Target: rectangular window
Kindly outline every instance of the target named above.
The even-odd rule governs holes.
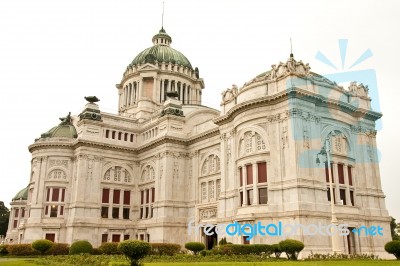
[[[326,182],[330,183],[329,182],[329,174],[328,165],[329,164],[325,163],[325,168]]]
[[[243,204],[243,191],[240,191],[240,206],[244,205]]]
[[[125,133],[124,137],[124,141],[127,141],[128,137],[128,133]]]
[[[145,210],[145,218],[149,218],[149,207],[146,207]]]
[[[123,208],[123,219],[129,219],[129,215],[130,209],[128,208]]]
[[[153,208],[151,205],[150,210],[150,218],[154,217],[153,216]]]
[[[49,202],[50,200],[50,188],[47,188],[47,190],[46,201]]]
[[[115,133],[117,132],[113,131],[112,132],[112,139],[115,139]]]
[[[252,165],[246,165],[247,177],[247,185],[253,184],[253,176],[252,169]]]
[[[346,194],[345,196],[346,192],[345,189],[341,189],[339,190],[340,194],[340,200],[342,201],[343,205],[346,205]]]
[[[129,240],[130,239],[130,235],[124,235],[124,240]]]
[[[50,209],[50,217],[57,217],[58,207],[59,206],[53,205],[52,205]]]
[[[45,215],[48,215],[48,207],[50,207],[46,205],[45,208]]]
[[[268,189],[266,188],[259,188],[259,204],[267,204],[268,200]]]
[[[266,162],[262,162],[257,164],[258,168],[258,183],[263,183],[267,182],[267,175]]]
[[[19,210],[20,209],[16,208],[14,213],[14,217],[17,218],[18,218],[19,214]]]
[[[119,218],[119,208],[117,207],[113,207],[112,210],[112,218],[117,219]]]
[[[109,203],[109,195],[110,189],[104,188],[103,187],[102,194],[102,203]]]
[[[24,218],[25,216],[25,208],[22,208],[21,211],[21,218]]]
[[[338,172],[339,184],[344,184],[344,172],[343,165],[341,164],[336,165],[338,166]]]
[[[17,228],[18,222],[18,220],[14,220],[13,223],[13,228]]]
[[[123,204],[128,205],[130,204],[130,191],[124,191],[124,197]]]
[[[149,203],[149,189],[146,189],[146,203]]]
[[[106,130],[106,134],[105,137],[108,138],[109,138],[109,130]]]
[[[153,188],[155,187],[151,188],[152,194],[152,200],[151,201],[152,203],[155,202],[155,188]]]
[[[108,218],[108,207],[101,207],[101,217],[104,218]]]
[[[331,201],[330,193],[330,189],[329,187],[327,191],[328,201]],[[336,202],[335,189],[333,189],[334,202]]]
[[[138,218],[143,219],[143,207],[141,207],[140,210],[140,217]]]
[[[242,168],[239,168],[239,177],[240,179],[239,182],[241,188],[243,185],[243,179]]]
[[[62,194],[61,195],[61,202],[64,202],[65,200],[65,189],[61,189]]]
[[[112,242],[120,242],[120,235],[117,234],[113,234],[112,237]]]
[[[247,201],[248,205],[252,205],[253,203],[253,190],[251,189],[252,190],[247,190]]]
[[[55,242],[55,234],[53,233],[46,233],[45,236],[46,241],[47,240],[51,240],[49,241]]]
[[[63,215],[64,210],[64,206],[60,206],[60,215]]]
[[[243,244],[247,244],[245,245],[250,244],[250,239],[249,241],[248,236],[243,236]]]
[[[350,195],[351,205],[354,206],[355,206],[354,197],[354,192],[352,191],[350,191]]]
[[[141,204],[145,203],[144,202],[144,192],[142,189],[141,194]]]
[[[101,240],[102,243],[107,242],[108,238],[108,234],[102,234],[102,242]]]
[[[353,185],[352,178],[352,167],[350,166],[347,167],[348,173],[349,185],[352,186]]]
[[[55,202],[53,201],[57,202],[59,199],[59,188],[53,188],[52,201]]]
[[[119,204],[120,202],[120,190],[114,190],[113,193],[113,203],[115,204]]]

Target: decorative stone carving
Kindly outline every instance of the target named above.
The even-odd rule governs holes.
[[[47,174],[47,179],[52,180],[65,180],[67,179],[66,174],[63,170],[59,169],[55,169],[51,171],[50,171],[48,175]]]
[[[358,82],[351,82],[349,88],[348,86],[349,92],[350,94],[357,97],[368,97],[368,93],[369,89],[367,85],[364,86],[361,82],[358,86],[357,83]]]
[[[108,182],[127,183],[131,183],[131,177],[129,173],[125,168],[118,166],[113,166],[107,170],[103,178],[103,181]]]
[[[148,165],[143,169],[140,181],[143,182],[151,181],[155,180],[155,172],[153,167],[149,165]]]
[[[303,128],[303,147],[307,149],[311,148],[310,147],[310,138],[308,129],[306,125],[304,125]]]
[[[201,175],[204,176],[220,172],[220,163],[221,165],[220,158],[216,155],[209,155],[204,161],[202,166],[201,169]]]
[[[282,127],[281,141],[282,145],[282,149],[288,148],[289,143],[288,138],[289,138],[288,135],[288,127],[287,123],[283,123],[281,129]]]
[[[68,160],[62,160],[58,159],[56,160],[53,159],[49,160],[49,167],[60,166],[66,168],[68,168]]]
[[[222,96],[222,100],[221,104],[223,104],[227,103],[231,101],[235,98],[236,98],[238,93],[238,89],[237,85],[233,84],[232,87],[232,88],[224,90],[221,94]]]
[[[206,219],[215,218],[217,213],[217,209],[215,208],[211,209],[206,209],[200,210],[200,219]]]

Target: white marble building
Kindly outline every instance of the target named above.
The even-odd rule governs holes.
[[[31,176],[23,197],[16,197],[13,203],[8,238],[23,243],[45,238],[64,244],[87,238],[95,247],[106,241],[118,242],[127,239],[140,239],[152,242],[170,242],[182,244],[189,241],[202,241],[210,248],[216,236],[207,237],[202,232],[188,234],[188,223],[194,219],[194,224],[249,223],[318,224],[329,225],[332,218],[328,177],[324,164],[316,164],[317,155],[328,137],[332,147],[331,154],[334,195],[334,211],[339,223],[346,223],[350,229],[376,225],[383,227],[383,236],[368,236],[351,233],[340,238],[339,248],[342,253],[373,253],[383,257],[387,255],[382,246],[390,239],[389,218],[381,185],[379,166],[377,162],[375,121],[382,115],[370,109],[371,100],[366,86],[354,82],[346,89],[311,71],[309,65],[294,59],[293,55],[284,63],[280,63],[246,83],[241,87],[233,86],[222,93],[221,112],[202,105],[202,91],[205,87],[203,79],[185,56],[171,47],[172,38],[162,29],[152,38],[153,46],[139,53],[127,68],[117,89],[119,100],[119,111],[117,115],[100,111],[96,99],[92,97],[78,116],[68,116],[57,126],[45,133],[29,147],[32,157]],[[304,254],[333,252],[331,236],[308,236],[300,231],[294,238],[305,242]],[[283,237],[255,236],[249,243],[278,243]],[[247,243],[242,235],[226,238],[233,243]]]

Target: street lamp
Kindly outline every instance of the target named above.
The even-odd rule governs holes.
[[[320,162],[319,155],[326,156],[326,160],[325,163],[327,163],[328,170],[329,184],[330,192],[331,214],[331,224],[334,224],[333,228],[334,228],[333,232],[331,232],[332,236],[332,251],[335,253],[341,253],[342,251],[340,247],[340,237],[338,234],[338,221],[336,217],[335,210],[334,194],[333,189],[333,177],[331,171],[330,150],[330,144],[329,139],[332,135],[333,134],[329,134],[325,140],[325,144],[321,149],[321,150],[317,155],[316,162],[319,166]]]

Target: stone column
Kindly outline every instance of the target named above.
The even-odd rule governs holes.
[[[258,190],[257,186],[258,182],[258,170],[257,163],[253,163],[252,165],[253,169],[252,168],[253,172],[253,205],[257,205],[259,204],[258,199],[259,198],[258,194]]]
[[[242,168],[242,181],[243,187],[242,185],[243,191],[242,193],[243,197],[243,206],[247,206],[247,193],[246,189],[247,181],[246,183],[247,179],[246,181],[247,176],[247,172],[246,165],[243,165]]]
[[[143,90],[143,77],[142,79],[141,77],[140,82],[138,82],[139,86],[138,84],[138,101],[142,98]]]
[[[135,102],[135,98],[134,87],[134,83],[132,83],[131,92],[131,104],[132,106]]]

